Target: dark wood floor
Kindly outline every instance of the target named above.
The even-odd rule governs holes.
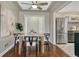
[[[14,50],[14,47],[3,56],[3,57],[69,57],[69,55],[68,55],[64,52],[58,47],[54,45],[50,44],[49,50],[50,48],[49,52],[48,50],[45,45],[45,53],[43,54],[40,52],[36,54],[36,52],[35,47],[28,47],[28,51],[27,52],[23,50],[22,49],[22,54],[20,56],[18,55],[18,51],[17,46]]]

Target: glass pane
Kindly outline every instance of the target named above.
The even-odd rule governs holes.
[[[67,23],[66,22],[65,24],[66,20],[65,18],[56,18],[56,43],[66,43],[67,39],[67,35],[66,31],[67,33],[67,28],[66,27]]]
[[[44,21],[45,23],[44,16],[40,16],[32,15],[28,15],[26,16],[25,17],[25,33],[28,33],[32,31],[38,33],[46,32],[45,31],[45,25]]]

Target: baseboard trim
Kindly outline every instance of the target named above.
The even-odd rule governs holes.
[[[12,44],[12,45],[1,53],[0,52],[0,57],[1,57],[6,53],[12,48],[13,48],[14,44]]]

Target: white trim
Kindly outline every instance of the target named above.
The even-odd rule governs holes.
[[[56,13],[54,11],[53,16],[53,44],[56,44],[56,21],[55,23],[56,19]]]
[[[1,53],[0,52],[0,57],[1,57],[7,52],[15,45],[13,43],[12,45]]]

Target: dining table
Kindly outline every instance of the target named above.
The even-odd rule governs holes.
[[[38,37],[38,40],[40,40],[41,43],[40,49],[41,49],[40,51],[41,51],[42,54],[44,54],[44,39],[45,39],[45,37],[43,33],[42,34],[40,33],[40,34],[34,34],[32,33],[32,34],[21,34],[19,35],[19,55],[21,55],[21,50],[22,50],[22,43],[25,36],[33,37],[34,36]],[[38,45],[38,48],[39,48],[39,45]],[[39,37],[40,37],[40,38]],[[38,44],[39,44],[39,43]]]

